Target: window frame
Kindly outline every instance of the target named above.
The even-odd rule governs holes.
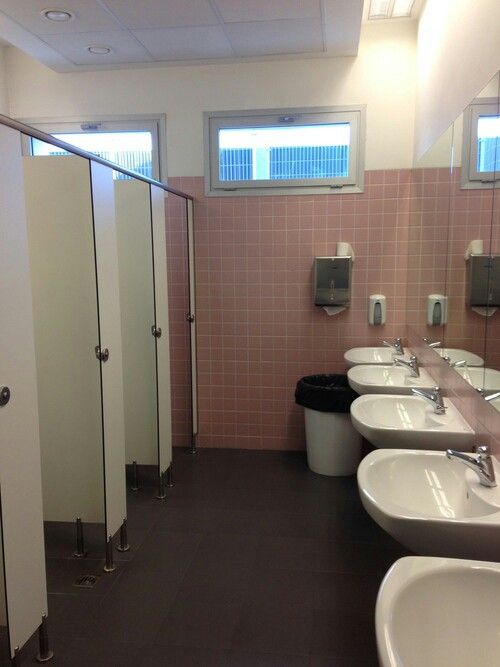
[[[232,196],[313,194],[350,193],[364,192],[365,147],[366,127],[366,105],[350,105],[349,106],[225,111],[216,111],[204,112],[204,142],[205,192],[206,196]],[[349,156],[349,176],[326,179],[291,179],[269,180],[219,181],[219,154],[218,133],[221,128],[267,127],[274,124],[278,124],[282,116],[296,116],[301,124],[314,125],[349,122],[351,126],[351,138]]]
[[[80,117],[50,118],[24,118],[20,121],[27,124],[48,134],[71,133],[78,133],[85,134],[85,130],[82,130],[82,125],[97,125],[97,128],[88,128],[94,133],[104,132],[149,131],[152,136],[152,179],[159,181],[166,180],[166,118],[164,114],[153,115],[147,114],[139,116],[93,116],[91,120]],[[32,155],[30,136],[23,135],[23,154]]]
[[[500,112],[499,98],[491,97],[477,98],[468,106],[464,112],[463,123],[463,157],[461,175],[461,189],[490,189],[496,187],[496,183],[500,182],[500,172],[477,172],[477,165],[478,141],[478,121],[480,116],[489,115],[498,116]]]

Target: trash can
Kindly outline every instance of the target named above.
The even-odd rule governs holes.
[[[362,437],[352,426],[350,415],[350,405],[359,395],[349,387],[347,375],[337,375],[315,375],[304,377],[297,383],[295,395],[296,403],[304,407],[307,456],[309,468],[320,475],[341,476],[355,474],[361,457]]]

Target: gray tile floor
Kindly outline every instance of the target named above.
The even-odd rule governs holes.
[[[129,538],[133,548],[127,555],[116,553],[118,568],[114,574],[105,575],[90,539],[89,555],[84,561],[66,557],[66,545],[54,526],[48,530],[49,633],[56,656],[52,664],[72,666],[183,666],[293,667],[297,666],[370,667],[377,665],[374,631],[374,607],[379,583],[391,563],[407,553],[373,523],[360,505],[355,478],[325,478],[309,472],[303,453],[201,450],[195,457],[180,449],[174,455],[176,482],[166,501],[158,501],[151,486],[129,496]],[[87,591],[71,586],[78,573],[100,573],[96,587]],[[22,665],[32,665],[36,644],[33,639],[22,651]]]

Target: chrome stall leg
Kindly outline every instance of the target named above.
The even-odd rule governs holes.
[[[116,547],[117,551],[122,552],[126,552],[130,550],[130,545],[128,544],[127,529],[127,521],[128,520],[124,519],[120,529],[120,544]]]
[[[72,555],[76,558],[83,558],[87,555],[85,551],[84,540],[83,524],[81,518],[77,517],[76,520],[76,549]]]
[[[170,488],[174,487],[173,470],[173,464],[171,463],[166,472],[166,485],[169,489]]]
[[[49,661],[53,658],[54,654],[50,648],[49,644],[46,620],[47,620],[47,616],[43,613],[41,624],[38,629],[39,645],[39,651],[36,657],[36,661],[40,663],[44,663]]]
[[[162,500],[166,498],[165,481],[165,472],[161,472],[159,475],[158,482],[158,492],[156,498]]]
[[[133,460],[132,467],[132,482],[131,491],[136,492],[140,490],[139,481],[138,469],[137,462]]]
[[[191,445],[189,451],[190,454],[197,454],[196,437],[193,433],[191,440]]]
[[[104,567],[104,571],[108,573],[114,572],[116,568],[116,565],[114,565],[113,556],[113,541],[111,535],[106,542],[106,562]]]

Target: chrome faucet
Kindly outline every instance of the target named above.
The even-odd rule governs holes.
[[[442,343],[443,342],[439,341],[431,342],[429,338],[423,338],[423,342],[427,344],[429,348],[436,348],[441,347]]]
[[[481,394],[486,401],[492,401],[498,398],[500,398],[500,391],[496,391],[488,392],[488,390],[482,388],[476,387],[477,391]]]
[[[446,450],[446,457],[451,460],[455,459],[461,461],[465,465],[474,471],[478,475],[481,485],[488,487],[493,487],[497,486],[492,458],[488,446],[479,446],[476,448],[477,458],[451,449]]]
[[[393,353],[396,355],[404,355],[404,352],[402,342],[402,338],[395,338],[392,342],[387,340],[382,341],[384,346],[390,347],[393,349]]]
[[[411,356],[408,362],[403,359],[399,358],[395,358],[393,362],[393,366],[401,366],[409,370],[411,377],[420,377],[420,373],[418,361],[416,356]]]
[[[412,394],[413,394],[422,398],[428,401],[433,405],[435,414],[443,415],[446,411],[446,407],[444,403],[440,388],[436,386],[431,392],[423,389],[415,388],[411,388]]]
[[[466,360],[452,361],[450,357],[446,356],[442,358],[451,366],[449,367],[465,367],[467,366],[467,362]]]

